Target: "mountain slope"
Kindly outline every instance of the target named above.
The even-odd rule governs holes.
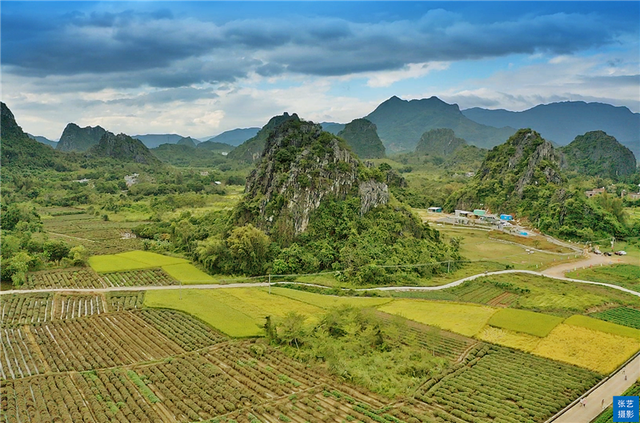
[[[321,125],[323,130],[332,134],[336,135],[345,128],[345,124],[332,122],[321,122],[320,125]]]
[[[41,136],[35,136],[31,134],[27,133],[27,136],[43,144],[48,145],[55,149],[57,146],[58,142],[50,140],[45,137]]]
[[[17,123],[13,114],[4,102],[0,102],[1,113],[0,132],[0,141],[2,156],[2,167],[6,169],[16,168],[20,169],[29,168],[53,168],[60,171],[66,170],[67,166],[64,161],[57,152],[50,147],[30,138]]]
[[[610,177],[614,179],[633,174],[636,170],[636,159],[631,150],[619,143],[616,139],[602,131],[593,131],[577,137],[568,145],[559,149],[564,153],[566,161],[566,168],[581,174],[593,176]]]
[[[223,132],[220,134],[209,138],[207,141],[228,144],[232,146],[237,146],[248,140],[256,135],[261,128],[255,127],[251,127],[249,128],[239,128]]]
[[[170,144],[163,144],[149,151],[162,162],[168,163],[174,166],[183,167],[211,167],[225,162],[227,160],[218,152],[210,151],[205,148],[199,148],[207,142],[199,144],[195,149],[186,145]]]
[[[211,141],[206,141],[199,144],[195,147],[198,149],[206,150],[219,153],[225,155],[232,151],[235,147],[229,144],[219,142],[215,142],[210,140]]]
[[[145,135],[134,135],[133,138],[139,139],[148,148],[154,148],[160,145],[165,144],[176,144],[183,136],[176,134],[147,134]]]
[[[197,141],[190,137],[183,137],[185,138],[181,138],[176,144],[178,145],[182,145],[187,146],[192,148],[196,148],[197,144],[199,144],[199,142],[195,142]]]
[[[465,140],[455,136],[455,132],[453,130],[446,128],[439,128],[426,131],[421,137],[416,147],[415,152],[418,154],[426,154],[445,157],[449,157],[459,147],[468,145]]]
[[[290,115],[286,112],[282,115],[276,116],[270,119],[268,123],[253,137],[244,142],[229,153],[227,157],[232,160],[235,160],[246,163],[251,163],[257,161],[260,157],[265,145],[266,140],[270,134],[276,127],[285,122],[291,120],[296,121],[300,120],[297,114]]]
[[[465,116],[479,123],[495,126],[509,126],[518,128],[529,127],[540,133],[546,139],[553,141],[562,146],[568,144],[577,136],[587,132],[601,130],[614,137],[621,143],[632,150],[637,158],[640,154],[640,114],[631,112],[627,107],[618,107],[602,103],[588,103],[580,101],[571,101],[539,105],[521,112],[515,112],[504,110],[491,110],[479,108],[466,109],[462,111]]]
[[[121,134],[115,135],[109,132],[103,135],[98,144],[91,148],[86,154],[90,156],[113,158],[120,161],[133,162],[150,165],[159,165],[160,162],[140,140],[130,137],[125,134]]]
[[[385,157],[385,148],[377,133],[376,125],[365,119],[355,119],[344,127],[345,128],[336,135],[344,139],[358,157],[363,158],[381,158]]]
[[[458,136],[465,139],[470,144],[485,148],[495,146],[505,141],[515,130],[511,128],[497,128],[479,124],[469,119],[462,114],[457,105],[446,103],[436,97],[426,99],[406,101],[394,96],[381,104],[365,118],[377,125],[378,133],[388,151],[413,151],[421,136],[430,129],[447,128],[454,130]]]
[[[57,145],[56,149],[60,151],[72,151],[83,152],[88,150],[95,145],[97,145],[99,141],[107,131],[99,126],[93,127],[89,126],[82,128],[74,123],[69,123],[64,130]]]

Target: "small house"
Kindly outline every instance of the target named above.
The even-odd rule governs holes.
[[[454,212],[456,217],[468,217],[473,214],[472,212],[461,210],[455,210],[455,212]]]
[[[440,207],[429,207],[428,210],[429,212],[438,213],[442,213],[442,208]]]
[[[602,194],[605,192],[605,188],[603,187],[601,188],[597,188],[589,191],[585,191],[585,195],[589,198],[593,197],[594,196]]]
[[[500,220],[505,221],[511,221],[513,220],[513,216],[509,214],[501,214],[500,216]]]
[[[475,209],[472,214],[478,217],[481,217],[486,215],[486,210],[479,209]]]

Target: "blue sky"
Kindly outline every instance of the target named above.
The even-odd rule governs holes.
[[[110,131],[134,134],[171,132],[202,138],[236,127],[261,126],[272,116],[289,110],[308,120],[345,122],[367,115],[380,103],[393,95],[406,99],[435,96],[464,108],[477,107],[523,110],[541,103],[572,100],[600,101],[640,111],[640,2],[257,2],[2,2],[2,99],[12,109],[24,131],[57,139],[68,122],[102,126]]]

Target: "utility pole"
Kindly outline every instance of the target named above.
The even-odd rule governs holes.
[[[269,273],[268,278],[268,284],[269,288],[268,289],[268,293],[271,294],[271,276]]]

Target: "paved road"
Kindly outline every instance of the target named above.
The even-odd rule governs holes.
[[[20,290],[9,290],[0,292],[0,295],[7,294],[42,292],[99,292],[122,291],[168,290],[185,289],[215,289],[236,288],[259,287],[268,287],[268,283],[265,282],[261,283],[208,284],[194,285],[145,286],[127,287],[91,288],[78,289],[70,288],[44,289]],[[546,275],[540,272],[512,269],[514,270],[507,270],[483,273],[471,276],[444,285],[429,287],[417,287],[413,286],[401,287],[362,288],[356,290],[363,291],[434,291],[448,289],[462,284],[468,281],[487,276],[505,274],[518,273],[522,273],[545,277],[572,282],[604,286],[626,292],[640,297],[640,293],[626,288],[611,284]],[[312,284],[291,282],[286,283],[321,287],[326,288],[325,286]]]
[[[554,277],[564,277],[565,273],[577,269],[586,268],[604,265],[616,264],[623,261],[618,257],[613,255],[611,257],[603,255],[589,254],[589,258],[577,262],[560,264],[561,265],[554,266],[542,271],[543,275]]]
[[[613,395],[620,395],[636,381],[640,379],[640,355],[638,355],[622,369],[616,372],[612,377],[592,391],[585,398],[586,402],[584,407],[578,402],[568,410],[557,418],[548,420],[548,422],[561,423],[586,423],[590,422],[601,413],[603,409],[612,405]],[[601,403],[604,398],[604,407]]]

